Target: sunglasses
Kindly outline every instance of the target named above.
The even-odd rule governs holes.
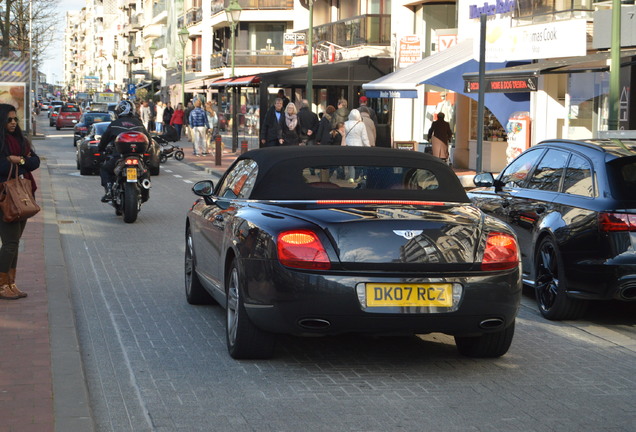
[[[17,117],[8,117],[7,119],[7,123],[12,123],[10,122],[15,121],[17,123],[19,122],[19,118]]]

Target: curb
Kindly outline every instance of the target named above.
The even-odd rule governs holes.
[[[74,315],[71,290],[57,222],[57,217],[49,172],[46,159],[42,158],[42,163],[39,171],[44,214],[44,236],[43,241],[45,268],[45,276],[48,300],[49,329],[51,350],[51,360],[55,430],[67,432],[95,432],[95,427],[92,415]]]

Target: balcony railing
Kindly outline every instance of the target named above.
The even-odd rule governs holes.
[[[166,1],[164,0],[157,0],[153,5],[153,17],[155,17],[167,10],[166,7]]]
[[[242,9],[258,9],[262,10],[271,9],[293,9],[293,0],[239,0],[238,2]],[[213,15],[224,10],[229,4],[229,0],[212,0],[211,13]]]
[[[390,20],[390,15],[364,15],[314,27],[314,42],[323,41],[328,41],[340,46],[345,47],[360,45],[374,45],[389,46],[391,41]],[[307,33],[307,30],[301,30],[296,33]]]
[[[190,26],[195,25],[202,21],[202,11],[201,7],[195,7],[190,9],[189,9],[186,14],[186,26]]]
[[[195,56],[190,56],[186,57],[186,71],[189,72],[200,72],[202,71],[201,66],[201,56],[199,55],[193,55]]]
[[[235,66],[238,67],[287,67],[291,66],[292,60],[292,56],[287,55],[281,50],[236,50],[234,58]],[[231,54],[229,51],[225,54],[217,53],[213,54],[210,59],[210,68],[213,69],[227,67],[231,67]]]

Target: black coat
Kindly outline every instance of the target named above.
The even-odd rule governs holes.
[[[109,143],[114,142],[115,138],[121,133],[126,132],[139,132],[144,133],[147,137],[150,144],[151,140],[151,137],[141,121],[136,116],[124,116],[117,119],[110,123],[100,140],[99,147],[99,152],[104,152]]]
[[[170,124],[170,121],[174,112],[174,110],[171,106],[170,108],[165,108],[163,114],[163,118],[162,120],[166,126]]]
[[[284,122],[284,114],[281,110],[279,120],[277,120],[275,112],[275,107],[271,106],[268,110],[263,120],[260,133],[260,140],[265,140],[267,146],[272,146],[279,145],[279,140],[282,134],[282,125]]]
[[[315,139],[318,130],[319,124],[319,120],[317,115],[306,107],[304,107],[299,110],[298,115],[298,119],[300,127],[300,138],[303,140],[311,139]],[[312,133],[310,137],[307,133],[311,129]]]
[[[331,130],[331,116],[327,114],[323,114],[323,116],[319,123],[318,130],[316,134],[316,144],[325,145],[330,145],[332,140]]]
[[[300,122],[297,121],[296,128],[290,129],[284,119],[282,123],[281,136],[283,140],[283,145],[298,145],[300,142],[300,134],[301,130],[300,126]]]

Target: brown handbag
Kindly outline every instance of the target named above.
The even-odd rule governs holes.
[[[18,169],[16,165],[12,164],[7,180],[0,187],[0,209],[3,215],[3,221],[8,223],[25,220],[37,214],[41,209],[35,201],[32,193],[31,182],[30,180],[18,175]]]

